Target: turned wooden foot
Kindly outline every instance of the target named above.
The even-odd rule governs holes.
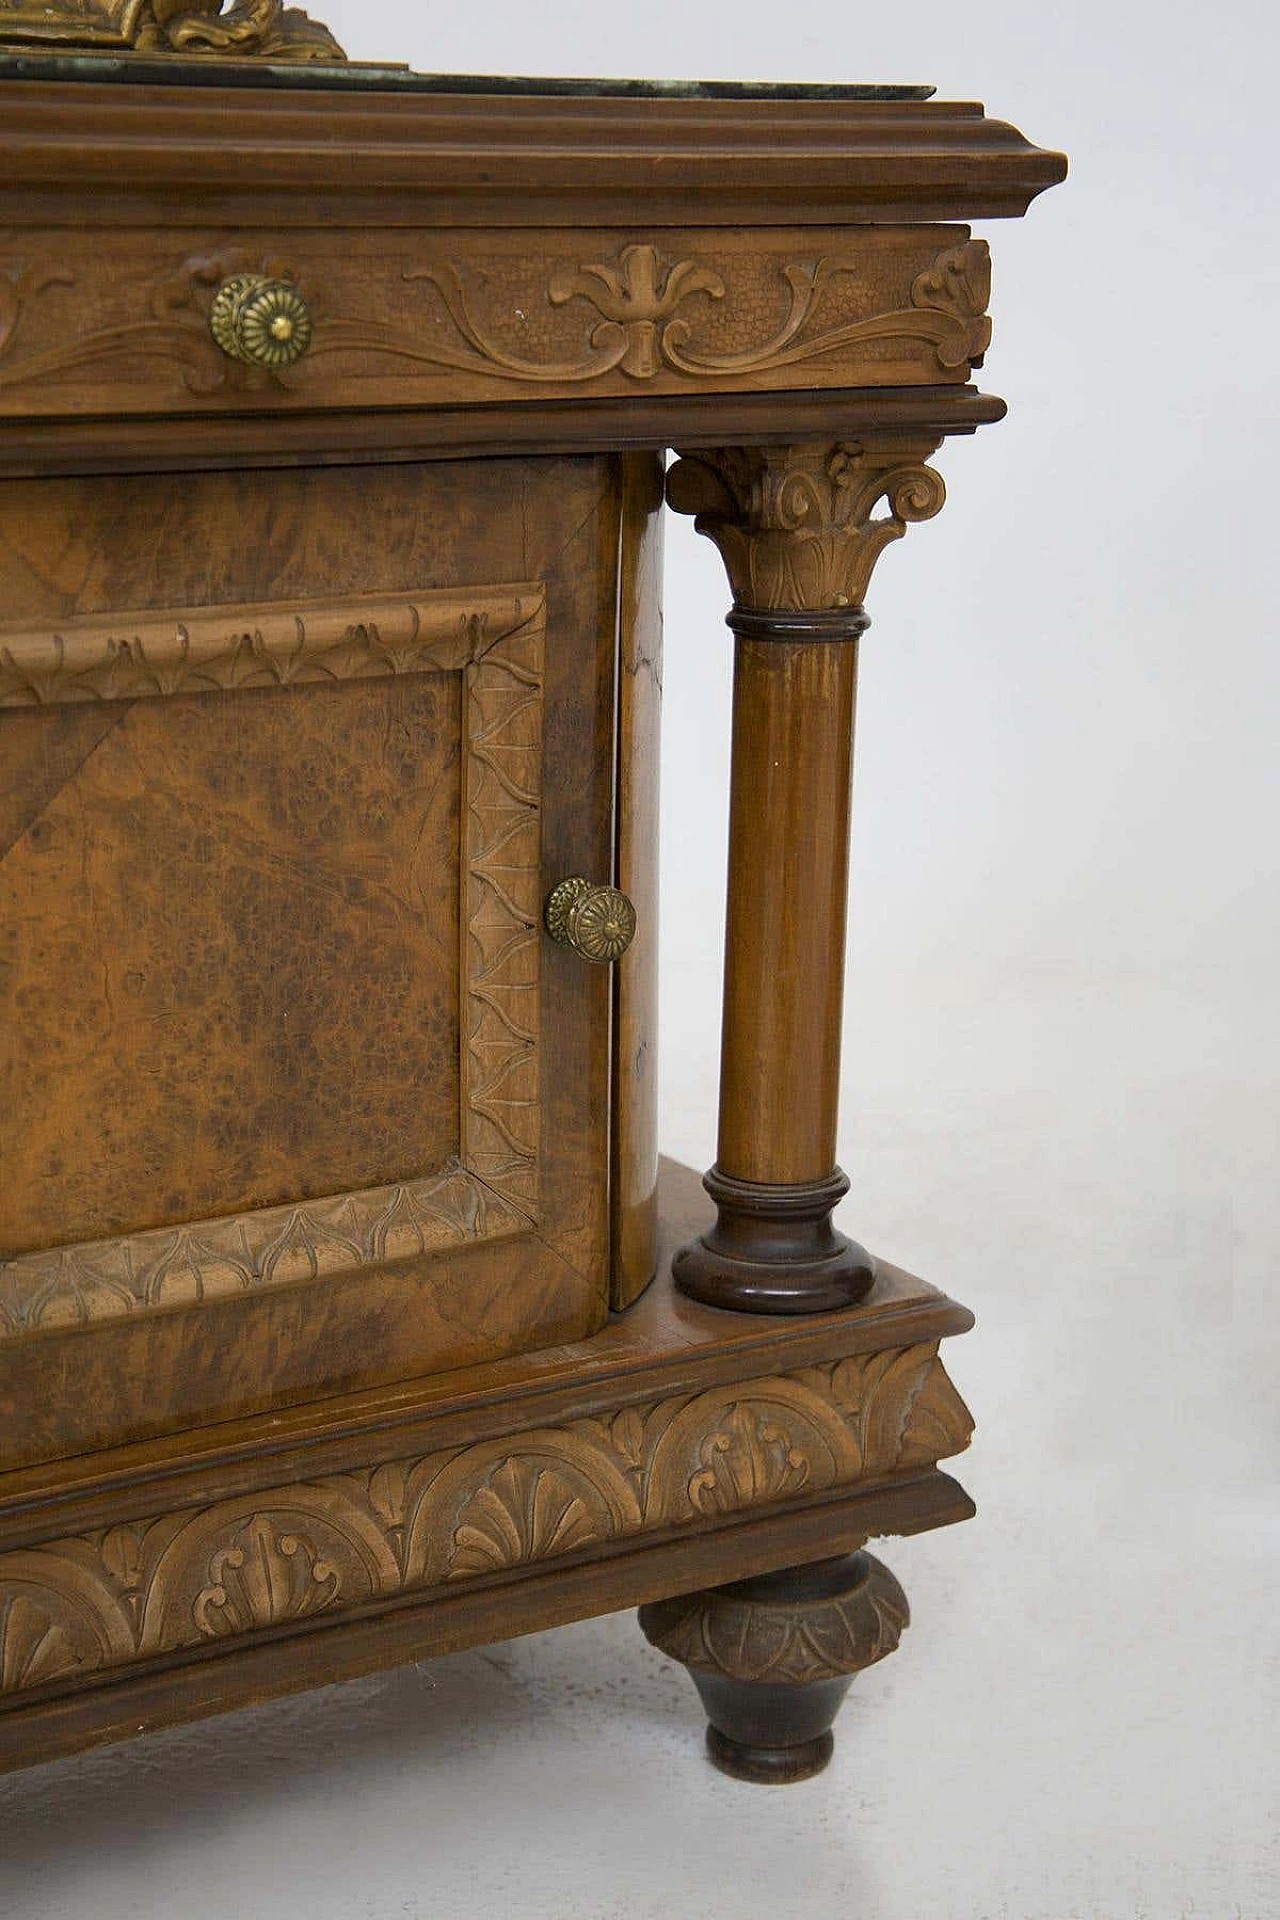
[[[827,1560],[644,1606],[639,1611],[640,1626],[650,1642],[689,1669],[708,1715],[707,1747],[714,1764],[733,1777],[764,1784],[786,1784],[811,1777],[825,1768],[833,1750],[832,1723],[855,1675],[894,1650],[910,1617],[905,1595],[888,1567],[863,1550]]]

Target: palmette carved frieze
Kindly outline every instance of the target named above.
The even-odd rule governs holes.
[[[932,518],[946,501],[942,477],[925,464],[938,440],[895,436],[863,443],[810,443],[754,448],[726,448],[685,453],[667,473],[668,501],[675,511],[694,515],[696,528],[718,547],[739,608],[815,611],[860,606],[883,548],[904,535],[908,524]],[[883,501],[889,512],[875,512]]]
[[[0,1258],[0,1339],[18,1338],[352,1273],[464,1244],[527,1232],[536,1219],[540,1125],[538,1022],[542,707],[545,600],[539,585],[293,602],[73,617],[55,629],[0,624],[0,709],[78,702],[231,693],[415,672],[454,672],[464,676],[462,906],[464,926],[461,1153],[435,1172],[391,1185]]]
[[[576,1552],[672,1528],[701,1525],[931,1464],[966,1447],[973,1423],[939,1361],[935,1342],[623,1408],[613,1413],[250,1494],[0,1554],[0,1686],[11,1696],[178,1650],[330,1618],[376,1602],[551,1562]],[[865,1642],[865,1622],[849,1627]]]

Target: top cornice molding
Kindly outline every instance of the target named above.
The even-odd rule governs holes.
[[[1022,215],[1033,197],[1065,176],[1065,157],[1036,147],[975,103],[911,100],[644,97],[309,91],[285,86],[250,92],[230,85],[168,86],[6,79],[0,83],[0,223],[59,216],[58,201],[74,193],[76,220],[92,219],[91,196],[102,195],[112,218],[147,217],[160,195],[168,209],[197,199],[201,219],[256,216],[296,222],[321,191],[327,221],[345,213],[383,225],[411,219],[458,224],[664,224],[684,226],[933,222]]]

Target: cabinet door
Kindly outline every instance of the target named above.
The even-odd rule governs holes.
[[[0,492],[0,1461],[11,1466],[584,1336],[604,1322],[608,1292],[609,978],[541,934],[541,901],[559,877],[611,873],[618,483],[609,462],[547,460],[3,482]]]

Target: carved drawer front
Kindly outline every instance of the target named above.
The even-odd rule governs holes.
[[[549,872],[608,871],[613,632],[599,617],[617,537],[612,469],[586,461],[204,478],[8,483],[0,494],[0,1224],[0,1460],[7,1464],[580,1336],[602,1323],[607,1282],[607,976],[545,947],[539,916]]]
[[[893,229],[510,231],[291,231],[248,235],[135,229],[10,231],[0,241],[0,413],[9,416],[445,404],[507,400],[964,382],[989,343],[987,245],[955,225]]]

